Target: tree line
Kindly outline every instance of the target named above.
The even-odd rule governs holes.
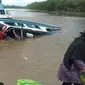
[[[85,0],[49,0],[41,2],[36,2],[29,4],[26,6],[25,7],[25,8],[30,9],[42,10],[49,11],[63,11],[67,12],[71,11],[78,12],[85,12]]]

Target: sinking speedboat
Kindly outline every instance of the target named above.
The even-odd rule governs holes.
[[[23,29],[24,29],[28,32],[33,34],[35,35],[39,34],[38,35],[48,34],[52,34],[57,32],[55,31],[58,31],[62,29],[60,27],[52,26],[44,24],[34,22],[21,20],[18,20],[10,18],[0,18],[0,22],[2,22],[6,25],[17,26],[23,27]]]
[[[61,28],[56,26],[49,25],[35,22],[31,21],[27,21],[14,19],[11,17],[10,19],[9,15],[8,17],[5,11],[4,12],[4,8],[1,2],[1,0],[0,1],[1,8],[0,11],[1,15],[0,18],[0,22],[5,25],[11,27],[15,28],[16,30],[20,29],[18,30],[23,29],[23,31],[25,34],[25,36],[27,32],[28,33],[35,35],[39,35],[48,34],[53,34],[60,30],[61,30]],[[11,32],[11,34],[12,34],[12,33]]]

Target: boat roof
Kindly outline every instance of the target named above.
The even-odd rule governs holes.
[[[61,29],[60,27],[49,25],[41,23],[34,22],[32,21],[28,21],[20,20],[9,18],[0,18],[0,21],[11,22],[21,23],[26,24],[32,25],[36,25],[44,27],[56,28],[60,28]]]

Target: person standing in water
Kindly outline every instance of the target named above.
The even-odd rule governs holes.
[[[3,38],[6,37],[6,33],[5,33],[2,31],[0,31],[0,40],[1,40],[5,39]]]
[[[62,85],[73,85],[71,84],[76,85],[83,85],[83,83],[80,78],[80,72],[83,70],[85,70],[85,30],[82,34],[81,32],[81,36],[76,38],[75,40],[74,38],[74,40],[68,48],[64,56],[64,58],[60,65],[60,68],[59,68],[57,76],[58,80],[62,81],[63,82]]]
[[[0,29],[0,40],[3,40],[7,35],[5,32],[5,30],[8,28],[5,26],[4,25],[1,31]]]
[[[7,25],[6,27],[5,24],[0,32],[0,39],[3,40],[3,39],[8,40],[13,40],[11,37],[7,36],[8,29],[7,31]]]
[[[14,29],[13,28],[13,33],[16,39],[21,40],[21,37],[16,33]]]

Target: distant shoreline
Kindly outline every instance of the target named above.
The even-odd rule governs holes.
[[[85,17],[85,12],[71,12],[59,11],[50,11],[40,10],[30,9],[29,13],[30,12],[36,12],[47,13],[58,16],[70,16],[81,17]],[[27,9],[25,8],[10,8],[6,7],[5,9]]]
[[[75,12],[69,11],[71,12],[59,11],[51,11],[39,10],[30,9],[32,13],[33,12],[39,12],[46,13],[53,14],[57,16],[70,16],[81,17],[85,17],[85,12]]]

